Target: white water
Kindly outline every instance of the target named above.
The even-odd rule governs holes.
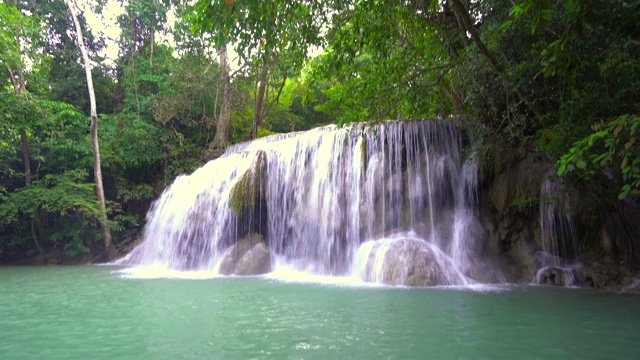
[[[210,162],[192,174],[179,177],[151,207],[142,243],[119,263],[150,269],[164,269],[193,272],[197,271],[214,276],[222,253],[249,232],[262,232],[269,248],[274,251],[280,263],[275,272],[303,273],[318,277],[346,277],[354,281],[384,282],[381,276],[386,266],[382,248],[396,248],[395,261],[405,262],[406,244],[428,251],[440,273],[436,285],[464,285],[474,283],[474,278],[483,266],[480,242],[486,234],[475,215],[477,168],[475,156],[463,159],[461,140],[453,125],[426,121],[415,121],[352,126],[343,129],[331,126],[294,134],[280,135],[230,147],[223,157]],[[248,176],[255,181],[256,205],[250,204],[237,215],[231,208],[231,195],[234,185]],[[397,284],[403,285],[410,274],[401,274]],[[371,256],[372,250],[381,254]]]
[[[540,217],[540,226],[542,237],[542,265],[533,282],[540,283],[551,280],[545,279],[550,270],[558,269],[554,271],[562,278],[557,281],[558,284],[571,285],[575,282],[574,270],[581,265],[570,263],[570,259],[578,255],[576,244],[576,231],[574,221],[570,214],[570,202],[562,179],[550,174],[542,185],[541,192]]]

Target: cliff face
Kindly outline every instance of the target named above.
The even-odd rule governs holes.
[[[603,199],[584,189],[578,190],[568,181],[558,178],[552,165],[542,154],[497,144],[480,170],[479,203],[480,218],[488,234],[489,246],[494,253],[503,255],[505,274],[511,282],[535,282],[565,286],[569,285],[602,288],[633,290],[634,280],[640,276],[640,269],[638,265],[640,245],[640,205],[634,201],[618,201]]]

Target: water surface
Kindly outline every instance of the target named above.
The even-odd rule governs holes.
[[[448,288],[425,288],[419,289],[355,286],[339,281],[333,284],[290,282],[267,278],[247,278],[151,279],[127,278],[114,267],[100,266],[77,267],[0,267],[0,359],[250,359],[570,359],[640,359],[640,333],[636,330],[640,320],[640,297],[584,290],[531,287],[480,288],[475,290]]]

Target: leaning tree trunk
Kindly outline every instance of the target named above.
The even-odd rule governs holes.
[[[468,32],[476,45],[480,51],[495,69],[498,73],[502,73],[504,71],[504,67],[500,63],[495,56],[487,47],[480,37],[476,29],[472,19],[468,11],[461,2],[460,0],[451,0],[453,7],[454,13],[461,27],[461,30]],[[462,36],[466,39],[466,36],[463,32]],[[469,41],[465,41],[466,44]]]
[[[219,51],[221,71],[222,85],[222,97],[221,108],[216,127],[216,133],[212,144],[214,148],[217,148],[223,146],[229,142],[229,129],[231,109],[231,97],[230,74],[230,68],[226,44],[223,45],[219,47]]]
[[[110,260],[117,258],[119,254],[113,243],[107,216],[106,205],[102,180],[99,145],[97,130],[98,121],[96,105],[95,94],[93,85],[90,60],[85,45],[81,27],[76,14],[75,9],[77,6],[75,0],[65,0],[72,16],[75,27],[78,43],[83,57],[85,68],[87,84],[90,98],[91,120],[90,131],[91,135],[94,161],[94,174],[96,185],[96,190],[101,209],[100,223],[103,233],[105,248],[107,255]]]

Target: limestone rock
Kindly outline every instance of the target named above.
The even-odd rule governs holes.
[[[489,200],[499,214],[506,214],[511,206],[520,202],[526,202],[539,196],[541,185],[550,168],[550,166],[548,162],[530,153],[521,161],[511,168],[497,175],[497,176],[490,186],[488,194]]]
[[[522,266],[526,267],[530,266],[534,266],[538,267],[537,260],[537,255],[541,250],[535,242],[529,238],[528,234],[522,232],[513,245],[509,250],[508,253],[512,259]]]
[[[273,271],[274,256],[272,252],[266,245],[261,234],[250,234],[228,249],[223,256],[219,269],[220,274],[227,275],[261,275]]]
[[[584,287],[606,288],[609,280],[612,279],[617,278],[620,273],[620,270],[613,263],[608,266],[603,266],[597,263],[591,263],[589,264],[582,264],[574,269],[575,278],[577,284]]]
[[[560,267],[550,266],[540,270],[540,272],[537,277],[537,282],[541,284],[545,284],[559,286],[568,286],[573,285],[575,281],[575,277],[572,269],[562,268]]]
[[[375,241],[367,251],[366,264],[361,276],[365,281],[378,282],[389,285],[416,286],[431,286],[456,284],[462,281],[461,275],[451,268],[451,266],[439,251],[432,245],[422,240],[408,238],[410,239],[387,239]]]

